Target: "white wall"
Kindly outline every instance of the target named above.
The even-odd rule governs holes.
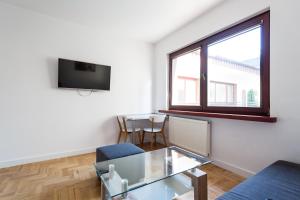
[[[283,159],[300,163],[300,117],[298,108],[300,104],[299,75],[300,71],[298,61],[300,53],[299,21],[300,17],[300,2],[296,0],[288,0],[284,1],[272,0],[228,0],[209,12],[208,12],[189,24],[160,41],[155,47],[154,98],[155,109],[160,109],[167,108],[167,54],[184,46],[227,27],[269,7],[271,11],[271,90],[271,115],[278,117],[278,122],[274,124],[255,122],[231,120],[219,119],[212,119],[212,156],[216,163],[226,167],[244,175],[252,174],[260,170],[264,167],[279,159]]]
[[[149,44],[124,38],[110,33],[103,26],[103,32],[96,32],[86,27],[56,19],[0,3],[0,121],[0,167],[61,156],[92,151],[99,146],[115,143],[117,139],[117,124],[114,117],[118,114],[147,112],[152,111],[152,68],[153,46]],[[111,84],[111,91],[98,91],[87,97],[80,97],[75,90],[57,89],[57,61],[58,57],[109,65],[112,65]]]

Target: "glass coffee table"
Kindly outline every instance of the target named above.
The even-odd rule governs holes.
[[[117,200],[121,199],[134,200],[170,200],[175,199],[179,196],[189,192],[193,191],[194,200],[207,200],[207,177],[206,173],[196,168],[211,161],[206,158],[195,154],[177,147],[169,147],[163,149],[106,161],[96,163],[95,165],[96,171],[101,181],[101,198],[104,200]]]

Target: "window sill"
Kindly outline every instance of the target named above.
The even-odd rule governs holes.
[[[216,118],[231,119],[236,120],[255,121],[260,122],[273,123],[277,122],[277,117],[266,116],[252,115],[231,114],[218,113],[202,112],[188,111],[170,110],[159,110],[159,112],[167,114],[172,114],[183,115],[192,116],[207,117]]]

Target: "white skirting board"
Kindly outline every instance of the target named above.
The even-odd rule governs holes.
[[[54,159],[72,156],[78,155],[95,152],[97,147],[87,147],[89,148],[84,148],[76,150],[67,151],[58,153],[53,153],[41,155],[33,156],[29,157],[25,157],[14,160],[12,160],[0,161],[0,168],[12,167],[13,166],[37,162]]]
[[[213,160],[213,164],[227,170],[244,177],[249,177],[255,175],[256,173],[246,169],[244,169],[235,165],[231,164],[228,163],[223,161],[212,159]]]

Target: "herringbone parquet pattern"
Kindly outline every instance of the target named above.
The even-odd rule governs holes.
[[[100,185],[95,173],[93,165],[95,161],[95,153],[83,155],[35,163],[17,166],[15,167],[0,169],[0,199],[3,200],[90,200],[99,199],[100,195]],[[209,195],[209,199],[214,199],[240,182],[243,178],[213,165],[207,165],[202,169],[208,173]]]
[[[28,199],[33,200],[42,199],[40,200],[67,199],[71,200],[80,199],[99,199],[100,192],[99,190],[100,186],[93,167],[93,163],[95,159],[95,153],[59,159],[36,163],[18,166],[0,170],[0,200],[23,200]]]

